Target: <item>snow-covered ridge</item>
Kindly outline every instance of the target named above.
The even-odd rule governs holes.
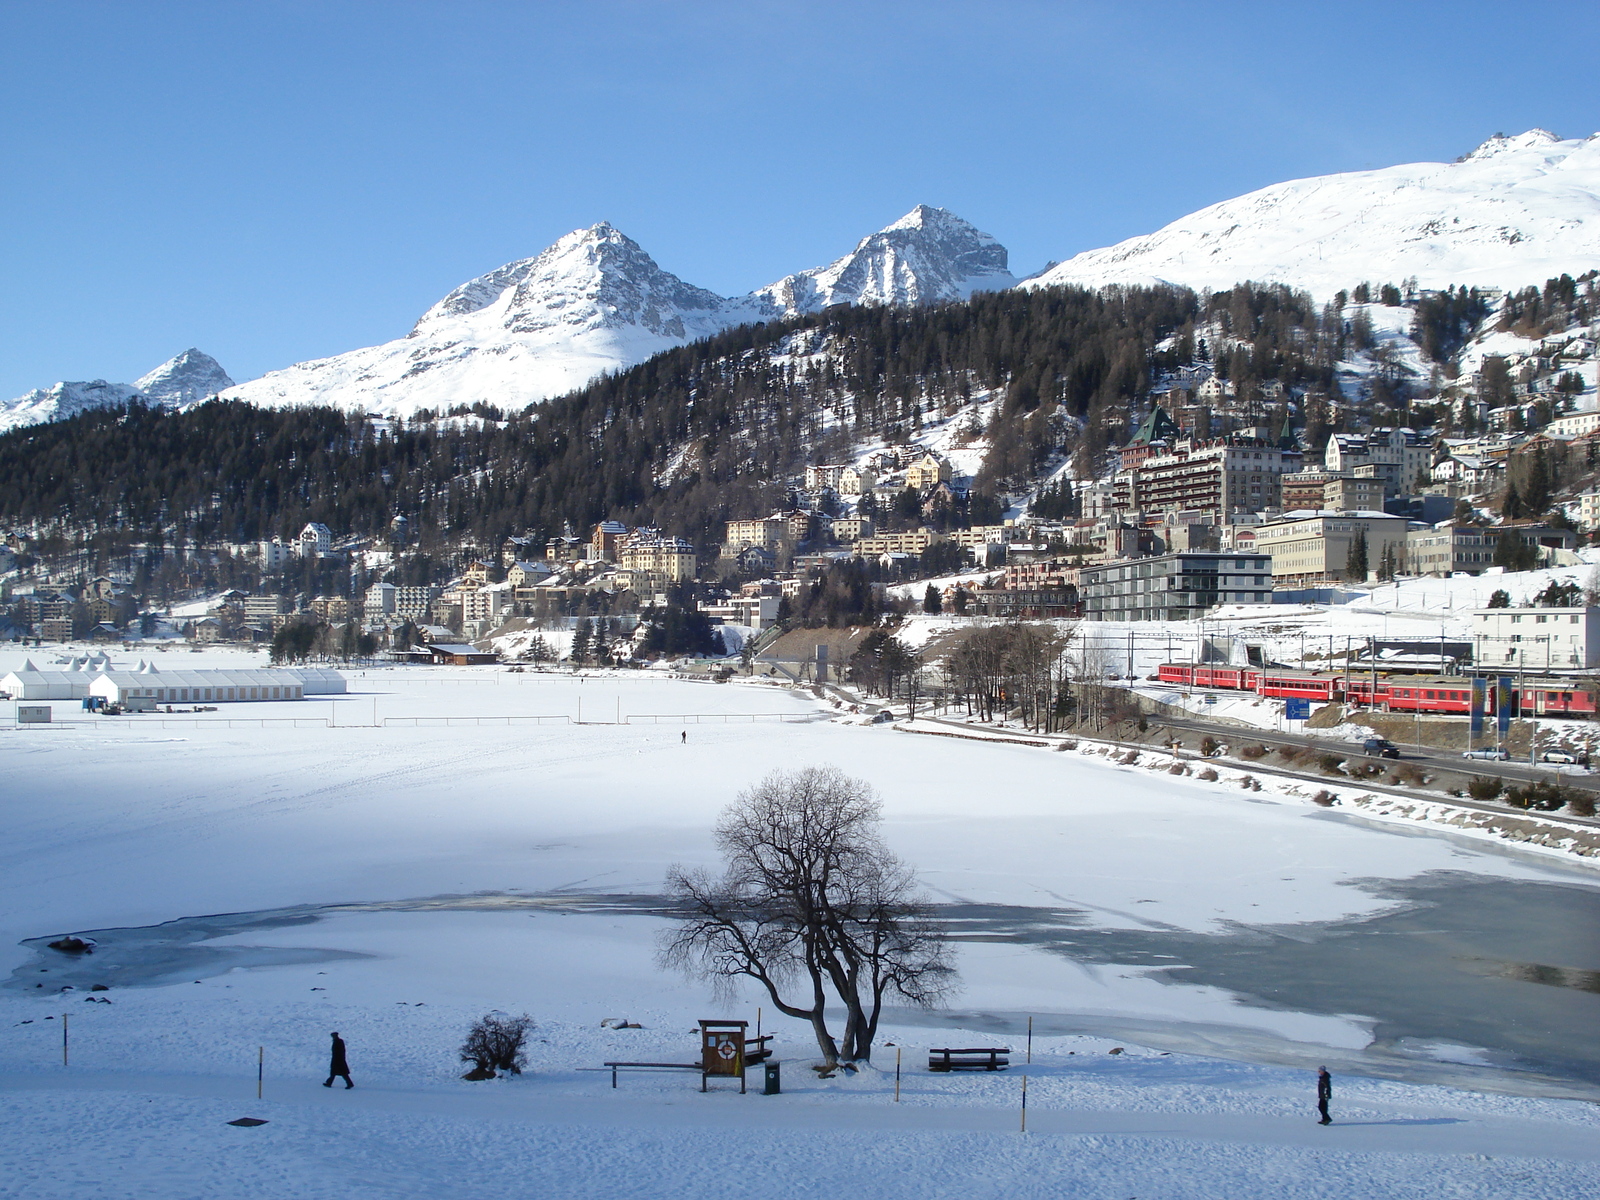
[[[1537,128],[1513,137],[1496,135],[1455,163],[1419,163],[1288,181],[1201,209],[1155,232],[1074,256],[1028,281],[1026,286],[1170,283],[1213,291],[1246,281],[1287,283],[1324,298],[1364,280],[1400,283],[1414,277],[1423,288],[1462,285],[1508,288],[1542,284],[1548,278],[1600,268],[1600,137],[1564,140]]]
[[[192,347],[159,366],[131,385],[103,380],[58,382],[49,387],[33,390],[9,402],[0,403],[0,433],[16,428],[69,418],[80,413],[124,404],[135,397],[149,403],[180,407],[201,401],[234,384],[216,360]]]
[[[963,298],[976,290],[1012,286],[1004,246],[943,209],[923,206],[858,244],[854,251],[829,265],[790,276],[746,296],[726,298],[687,283],[659,267],[639,245],[606,222],[568,234],[537,256],[508,264],[460,285],[423,314],[408,335],[392,342],[286,368],[229,390],[227,396],[269,406],[320,403],[398,414],[482,402],[513,409],[579,388],[604,372],[626,368],[663,351],[737,325],[815,311],[836,303],[916,304]]]

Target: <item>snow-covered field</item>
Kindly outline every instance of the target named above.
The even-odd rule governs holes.
[[[603,1060],[690,1061],[696,1017],[757,1018],[758,995],[723,1001],[654,965],[655,919],[604,898],[658,893],[668,863],[713,863],[710,823],[737,791],[773,768],[827,762],[872,780],[885,799],[885,834],[939,903],[1079,911],[1098,929],[1199,935],[1376,914],[1394,902],[1360,883],[1450,871],[1503,880],[1575,883],[1575,872],[1522,854],[1331,816],[1307,802],[1123,768],[1079,755],[910,735],[829,721],[808,698],[771,686],[441,668],[352,674],[351,695],[297,704],[226,705],[199,720],[92,719],[61,702],[54,728],[0,732],[0,965],[12,980],[0,993],[0,1195],[187,1197],[548,1195],[570,1197],[774,1195],[955,1196],[1569,1196],[1600,1191],[1600,1121],[1588,1104],[1359,1076],[1370,1020],[1249,1003],[1222,989],[1165,982],[1146,967],[1081,963],[1016,940],[964,940],[956,1011],[941,1019],[893,1013],[884,1039],[905,1050],[903,1102],[893,1102],[894,1047],[880,1047],[875,1070],[818,1081],[803,1026],[763,1011],[784,1065],[784,1095],[699,1094],[691,1073],[627,1073],[613,1092]],[[173,926],[165,975],[94,996],[45,980],[64,969],[23,939],[289,907],[297,911],[216,928]],[[453,1054],[469,1019],[493,1008],[533,1014],[540,1024],[528,1074],[513,1082],[463,1083]],[[1015,1068],[1002,1075],[929,1076],[927,1046],[1011,1044]],[[349,1040],[356,1091],[318,1087],[330,1029]],[[1337,1072],[1334,1127],[1312,1124],[1309,1071],[1320,1060]],[[1029,1074],[1029,1133],[1018,1133],[1022,1044],[1012,1017],[1027,1012],[1040,1023]],[[1477,1047],[1434,1045],[1423,1058],[1484,1075]],[[71,1017],[71,1066],[60,1065],[60,1014]],[[256,1047],[266,1051],[266,1098],[255,1100]],[[182,657],[184,667],[237,661],[220,651]],[[270,1121],[252,1130],[224,1124],[246,1114]],[[627,1018],[644,1029],[601,1029],[604,1019]],[[246,725],[292,715],[322,722]]]

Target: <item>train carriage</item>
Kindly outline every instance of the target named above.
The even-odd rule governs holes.
[[[1326,702],[1330,702],[1339,697],[1341,681],[1339,677],[1314,673],[1291,673],[1277,674],[1261,673],[1257,690],[1261,696],[1289,698],[1300,698]]]

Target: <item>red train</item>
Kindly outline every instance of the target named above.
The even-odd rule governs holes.
[[[1162,664],[1156,675],[1161,682],[1227,690],[1246,691],[1273,698],[1299,698],[1322,702],[1341,702],[1389,711],[1468,715],[1471,710],[1471,681],[1457,677],[1434,677],[1361,673],[1343,674],[1175,664]],[[1584,718],[1593,717],[1597,710],[1597,694],[1563,679],[1534,679],[1513,686],[1511,697],[1516,714]],[[1496,688],[1491,680],[1486,695],[1485,712],[1496,712]]]

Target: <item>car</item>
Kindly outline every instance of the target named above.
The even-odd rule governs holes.
[[[1541,761],[1548,764],[1565,765],[1578,765],[1579,759],[1576,754],[1564,751],[1552,750],[1543,752],[1541,756]]]
[[[1397,759],[1401,756],[1397,747],[1387,739],[1379,737],[1365,739],[1362,744],[1363,750],[1367,755],[1386,758]]]
[[[1509,761],[1509,754],[1505,749],[1496,747],[1485,747],[1487,748],[1471,749],[1463,752],[1461,757],[1470,759]]]

